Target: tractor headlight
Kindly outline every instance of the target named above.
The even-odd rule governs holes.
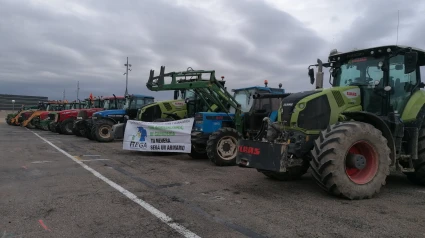
[[[305,107],[305,103],[301,103],[297,106],[301,109],[304,109]]]

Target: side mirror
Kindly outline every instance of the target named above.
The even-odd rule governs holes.
[[[406,52],[404,58],[404,64],[405,68],[404,73],[407,74],[412,72],[416,70],[418,58],[418,53],[416,52]]]
[[[314,70],[315,69],[311,68],[308,70],[308,74],[310,78],[310,83],[313,84],[314,84],[315,79],[314,76]]]
[[[174,100],[177,100],[179,96],[179,92],[180,91],[176,90],[174,92]]]

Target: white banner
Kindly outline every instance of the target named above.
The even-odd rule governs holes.
[[[123,149],[126,150],[147,151],[152,152],[172,152],[191,153],[191,131],[193,126],[194,118],[187,118],[187,119],[165,122],[146,122],[142,121],[128,120],[126,126],[123,141]]]

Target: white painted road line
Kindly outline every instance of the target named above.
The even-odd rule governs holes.
[[[28,130],[57,150],[80,165],[84,168],[89,171],[94,175],[108,184],[114,188],[134,202],[138,204],[153,215],[158,218],[163,222],[185,237],[201,237],[194,233],[183,226],[173,221],[173,219],[157,209],[148,203],[139,198],[135,195],[119,185],[105,177],[101,174],[85,164],[80,161],[65,151],[61,149],[46,139],[31,130],[27,129]]]
[[[33,162],[30,163],[45,163],[54,162],[52,161],[35,161]]]
[[[91,159],[87,160],[79,160],[83,162],[92,161],[97,161],[108,160],[110,159]]]

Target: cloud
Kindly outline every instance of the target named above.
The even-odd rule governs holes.
[[[378,0],[363,5],[361,1],[334,1],[317,4],[311,1],[300,3],[270,0],[263,1],[243,0],[225,1],[221,0],[201,1],[177,0],[114,1],[96,0],[45,1],[33,0],[23,1],[3,0],[0,10],[0,53],[0,80],[2,84],[0,93],[40,95],[45,95],[52,99],[61,99],[65,88],[67,100],[75,100],[77,80],[80,82],[80,99],[92,93],[98,95],[123,94],[125,89],[124,64],[128,56],[133,69],[129,74],[129,92],[154,95],[158,100],[172,98],[172,92],[151,92],[145,86],[151,68],[158,74],[161,65],[166,65],[166,71],[181,71],[191,67],[195,69],[216,70],[217,76],[225,76],[228,89],[252,85],[261,85],[266,78],[274,88],[281,82],[286,90],[293,92],[313,88],[308,82],[307,67],[319,58],[325,61],[331,49],[337,48],[343,51],[389,42],[394,43],[395,15],[400,10],[399,42],[412,44],[423,48],[420,34],[424,34],[414,22],[425,19],[420,13],[425,4],[415,0],[416,7],[393,0],[389,2]]]

